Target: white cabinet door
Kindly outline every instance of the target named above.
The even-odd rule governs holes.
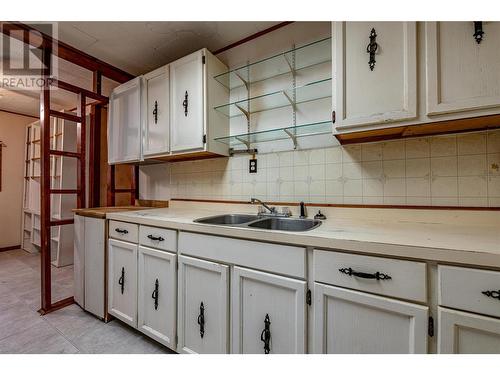
[[[479,315],[438,307],[438,353],[445,354],[500,354],[500,319],[497,319]]]
[[[332,79],[333,87],[333,108],[336,112],[335,128],[340,129],[372,124],[392,122],[417,118],[417,85],[416,22],[334,22],[332,28],[333,43],[332,54],[333,75]],[[370,54],[366,52],[372,29],[376,32],[377,50],[375,54],[375,64],[372,71],[369,66]]]
[[[204,147],[203,139],[205,118],[204,113],[204,80],[203,49],[176,61],[170,64],[170,75],[171,81],[170,100],[171,104],[170,108],[171,112],[171,151],[183,151],[201,149]]]
[[[110,239],[108,249],[109,254],[108,263],[108,310],[110,314],[132,326],[137,328],[137,261],[138,245]]]
[[[314,290],[314,353],[343,354],[398,354],[427,353],[427,323],[428,311],[427,307],[369,294],[331,286],[315,283]]]
[[[185,353],[223,354],[228,352],[229,346],[228,334],[229,318],[228,309],[229,267],[216,263],[179,255],[179,282],[178,339],[178,352]]]
[[[85,310],[90,312],[99,317],[105,318],[105,295],[104,291],[105,277],[105,219],[85,217],[85,258],[84,262],[85,266]]]
[[[138,270],[139,274],[138,287],[138,326],[139,330],[170,348],[175,350],[175,332],[176,296],[177,289],[176,282],[176,255],[168,252],[139,246],[139,259]]]
[[[74,217],[74,299],[77,304],[83,308],[85,305],[85,296],[84,292],[85,286],[85,217],[76,214]]]
[[[113,164],[123,162],[132,162],[141,160],[141,149],[142,141],[141,137],[142,125],[141,107],[142,101],[142,77],[138,77],[115,88],[111,94],[109,100],[108,123],[108,163]]]
[[[306,338],[305,331],[306,303],[305,299],[306,287],[307,282],[238,267],[234,267],[232,278],[232,300],[231,304],[232,316],[232,353],[279,354],[305,353],[305,342]]]
[[[144,149],[143,153],[145,156],[150,155],[168,153],[170,145],[169,134],[170,136],[169,85],[169,66],[167,65],[145,75],[144,78],[145,83],[146,103],[145,114]]]
[[[483,22],[484,37],[481,43],[477,43],[473,35],[475,31],[473,22],[426,22],[425,26],[426,52],[427,111],[429,115],[496,107],[500,107],[500,52],[498,40],[500,39],[500,22]]]

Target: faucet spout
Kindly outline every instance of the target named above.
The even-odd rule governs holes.
[[[258,203],[268,210],[271,214],[275,213],[276,209],[275,207],[270,207],[259,199],[255,198],[251,198],[251,200],[250,200],[252,204]]]

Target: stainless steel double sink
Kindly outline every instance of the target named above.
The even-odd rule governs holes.
[[[263,216],[244,214],[223,214],[225,215],[220,215],[196,219],[194,222],[199,223],[217,225],[236,227],[244,227],[258,229],[275,230],[284,231],[299,232],[311,230],[316,228],[321,224],[321,220],[291,218],[285,217]]]

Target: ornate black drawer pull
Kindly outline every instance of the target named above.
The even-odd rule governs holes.
[[[264,343],[264,353],[269,355],[270,351],[270,341],[271,337],[270,324],[271,324],[270,319],[268,314],[266,314],[264,322],[265,327],[263,331],[262,330],[260,338]]]
[[[124,267],[122,267],[121,272],[121,276],[118,281],[119,286],[120,284],[121,290],[121,294],[124,294],[124,288],[125,276],[125,272]]]
[[[475,31],[473,35],[477,43],[478,44],[480,44],[482,42],[484,33],[483,28],[483,22],[481,21],[474,21],[474,31]]]
[[[114,230],[118,233],[123,234],[127,234],[128,232],[128,230],[124,229],[117,228]]]
[[[158,118],[158,103],[155,99],[154,105],[153,112],[152,111],[154,118],[154,123],[157,124]]]
[[[204,306],[203,302],[201,302],[200,307],[200,313],[197,320],[200,327],[200,335],[202,339],[204,336],[205,317],[204,316]]]
[[[378,271],[372,274],[368,273],[361,272],[357,272],[353,270],[349,267],[350,268],[343,268],[339,269],[340,272],[350,276],[353,276],[361,278],[369,279],[384,280],[388,280],[393,279],[389,275],[379,272]]]
[[[184,111],[186,118],[188,114],[188,93],[189,92],[185,91],[185,97],[183,103]]]
[[[159,283],[158,279],[156,279],[155,284],[155,288],[152,294],[152,297],[154,301],[154,307],[156,311],[158,308],[159,290]]]
[[[487,295],[485,296],[489,297],[500,300],[500,290],[494,291],[496,290],[491,290],[493,291],[482,291],[482,294]]]
[[[160,236],[157,237],[150,234],[150,235],[147,236],[150,240],[155,241],[160,241],[158,242],[164,241],[164,238]]]
[[[373,71],[375,66],[376,61],[375,58],[375,54],[378,48],[378,44],[376,43],[376,39],[377,35],[375,30],[373,27],[371,31],[369,37],[370,41],[366,48],[367,54],[368,52],[370,56],[369,63],[368,62],[371,71]]]

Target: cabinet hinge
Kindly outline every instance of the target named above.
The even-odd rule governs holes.
[[[202,56],[202,64],[205,64],[206,62],[206,56]]]
[[[178,341],[178,336],[176,333],[175,338],[175,344],[177,347]]]
[[[203,134],[203,138],[202,141],[203,139],[203,143],[204,145],[207,141],[206,133],[204,136]]]
[[[336,110],[332,111],[332,123],[335,123],[336,119],[336,111],[334,111]]]
[[[307,305],[311,306],[312,304],[312,293],[310,289],[308,289],[306,293],[306,301]]]
[[[433,317],[429,317],[428,320],[428,333],[429,337],[433,337],[434,335],[434,321]]]

